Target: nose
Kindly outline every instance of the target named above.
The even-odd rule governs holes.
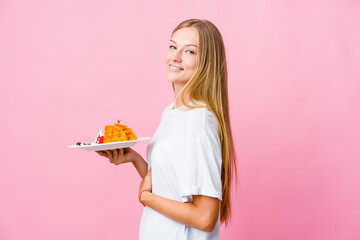
[[[182,61],[181,56],[181,52],[176,50],[177,51],[173,51],[171,58],[172,61],[176,62],[180,62]]]

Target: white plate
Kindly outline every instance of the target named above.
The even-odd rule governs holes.
[[[125,148],[133,146],[139,142],[148,140],[151,138],[149,137],[141,137],[136,140],[125,141],[119,142],[105,143],[99,144],[95,143],[91,143],[91,145],[80,145],[82,146],[76,145],[71,145],[67,147],[71,148],[78,148],[83,149],[89,151],[99,151],[113,149]]]

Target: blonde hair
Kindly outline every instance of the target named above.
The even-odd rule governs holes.
[[[198,58],[198,63],[195,73],[182,89],[178,95],[185,106],[191,109],[205,106],[199,105],[192,106],[187,103],[192,102],[201,102],[207,105],[205,107],[213,113],[217,119],[219,130],[219,135],[222,153],[222,171],[221,175],[222,185],[222,200],[220,210],[220,221],[227,224],[231,216],[231,185],[233,177],[237,178],[236,169],[236,156],[230,123],[229,112],[227,78],[227,69],[225,51],[223,40],[221,34],[214,24],[206,20],[190,19],[181,23],[174,29],[173,34],[178,30],[182,28],[191,27],[196,29],[199,35]]]

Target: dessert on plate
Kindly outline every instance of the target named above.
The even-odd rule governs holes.
[[[120,120],[116,120],[118,122],[113,125],[106,125],[105,127],[105,131],[103,134],[101,130],[100,131],[94,141],[95,142],[89,143],[83,143],[79,142],[75,145],[81,146],[85,145],[100,144],[106,143],[121,142],[125,141],[136,140],[138,139],[134,131],[129,127],[123,124],[120,124]]]
[[[138,137],[132,129],[124,124],[120,124],[120,120],[116,120],[118,122],[113,125],[106,125],[104,134],[101,130],[93,142],[88,143],[84,143],[78,142],[74,145],[70,145],[69,148],[80,148],[89,151],[102,151],[114,149],[118,149],[131,147],[140,142],[145,141],[151,139],[148,137]]]
[[[107,125],[105,126],[105,130],[103,138],[103,143],[118,142],[125,141],[134,140],[138,139],[134,131],[129,127],[120,123],[120,119],[116,121],[118,122],[113,125]],[[100,141],[101,139],[101,135],[99,140]]]

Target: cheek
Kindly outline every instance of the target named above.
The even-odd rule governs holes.
[[[195,69],[197,66],[197,59],[193,59],[192,64],[191,62],[192,69]]]
[[[165,63],[168,63],[171,57],[169,51],[167,51],[165,55]]]
[[[183,59],[183,65],[186,66],[187,70],[194,70],[197,66],[197,58],[194,56],[187,56],[187,57]]]

